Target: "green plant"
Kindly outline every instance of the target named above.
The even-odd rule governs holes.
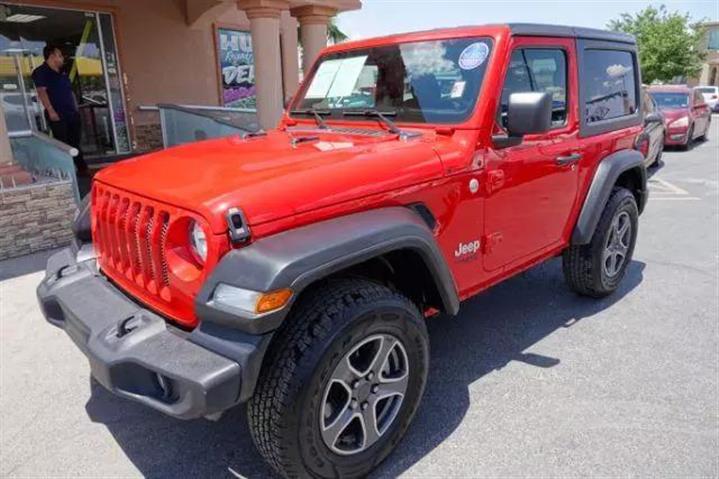
[[[633,34],[637,39],[642,77],[643,83],[651,83],[657,81],[668,82],[678,77],[688,78],[696,76],[701,69],[704,53],[699,46],[705,30],[698,24],[693,22],[688,14],[667,11],[666,6],[662,5],[658,8],[649,6],[635,14],[623,13],[620,18],[610,21],[608,25],[608,29]]]

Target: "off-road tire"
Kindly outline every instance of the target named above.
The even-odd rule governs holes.
[[[403,436],[417,409],[426,383],[429,355],[429,344],[425,322],[416,305],[403,295],[385,286],[362,279],[337,279],[317,285],[300,297],[270,345],[255,392],[248,405],[248,421],[253,439],[260,453],[275,470],[286,477],[363,477],[387,456]],[[395,417],[379,440],[365,450],[349,456],[335,453],[323,441],[320,429],[320,406],[325,401],[324,392],[332,372],[353,346],[375,334],[389,334],[403,342],[409,364],[407,390]]]
[[[638,230],[638,210],[636,200],[633,194],[627,188],[615,187],[603,211],[591,240],[588,244],[571,246],[563,252],[563,270],[565,278],[570,288],[581,295],[599,298],[607,296],[617,289],[626,272],[626,268],[630,264],[636,242]],[[603,255],[614,218],[625,211],[629,216],[631,227],[631,237],[627,253],[620,270],[616,275],[612,276],[607,275],[603,266]]]

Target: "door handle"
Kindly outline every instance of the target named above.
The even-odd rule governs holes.
[[[578,162],[582,158],[582,154],[578,153],[574,153],[569,155],[563,156],[559,156],[555,158],[556,165],[564,166],[572,164]]]

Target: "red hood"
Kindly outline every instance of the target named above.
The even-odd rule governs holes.
[[[96,177],[98,181],[195,212],[206,218],[215,234],[226,230],[225,212],[231,207],[242,207],[250,226],[322,207],[430,180],[442,176],[441,162],[432,148],[434,132],[427,132],[421,137],[402,140],[393,135],[375,137],[367,135],[352,135],[329,132],[270,131],[266,136],[244,139],[230,137],[185,145],[138,157],[118,163],[99,172]],[[319,136],[321,141],[308,141],[292,145],[291,138]]]
[[[673,108],[671,109],[662,109],[661,111],[665,118],[667,124],[675,120],[684,116],[689,116],[691,111],[687,108]]]

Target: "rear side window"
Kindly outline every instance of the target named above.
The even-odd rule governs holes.
[[[512,93],[531,92],[547,92],[552,95],[553,103],[552,125],[557,126],[565,125],[567,117],[567,69],[565,52],[560,49],[532,49],[517,49],[512,54],[509,67],[506,75],[501,97],[499,116],[501,126],[506,128],[506,115],[508,107],[509,97]]]
[[[628,51],[596,49],[587,49],[584,56],[585,73],[584,77],[586,92],[584,105],[587,125],[604,120],[619,118],[632,115],[637,111],[636,82],[636,76],[632,54]]]

